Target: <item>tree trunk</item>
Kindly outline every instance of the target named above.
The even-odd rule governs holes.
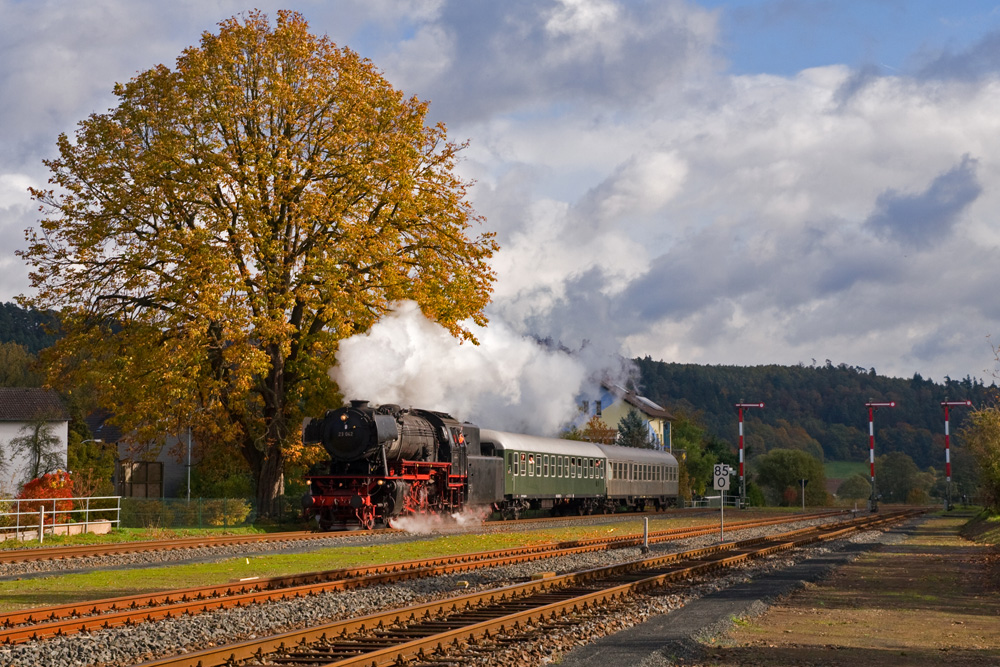
[[[284,458],[279,445],[273,444],[262,456],[256,478],[256,503],[258,516],[268,518],[277,517],[279,510],[276,501],[278,497],[282,495]]]

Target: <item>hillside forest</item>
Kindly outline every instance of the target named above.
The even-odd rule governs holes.
[[[738,438],[738,412],[734,404],[743,402],[764,403],[765,408],[744,410],[744,453],[748,462],[777,450],[802,452],[821,462],[852,462],[865,464],[866,477],[869,458],[868,415],[867,402],[895,402],[897,407],[876,409],[874,420],[876,467],[884,465],[903,466],[911,477],[930,475],[939,485],[945,469],[945,433],[942,400],[971,400],[973,409],[952,409],[949,416],[951,455],[954,482],[974,482],[973,461],[963,454],[960,434],[975,409],[995,405],[998,393],[996,384],[969,377],[959,380],[946,377],[942,383],[915,374],[911,379],[879,376],[875,369],[831,363],[790,366],[768,365],[749,367],[668,363],[646,357],[635,360],[639,370],[639,391],[674,413],[675,442],[693,427],[702,431],[701,445],[722,462],[734,462]],[[813,488],[806,496],[822,492]]]
[[[945,378],[942,384],[916,374],[908,380],[877,375],[875,370],[827,362],[822,365],[736,367],[667,363],[646,357],[637,360],[643,394],[674,412],[696,416],[709,435],[736,444],[738,430],[736,402],[764,402],[765,408],[744,411],[744,444],[754,455],[778,448],[804,451],[823,461],[868,461],[869,450],[867,402],[896,402],[895,408],[879,408],[875,414],[876,455],[897,452],[908,454],[920,468],[943,465],[944,417],[941,401],[970,399],[976,408],[996,399],[998,387],[970,377],[960,380]],[[969,412],[955,408],[950,411],[950,434],[960,431]]]

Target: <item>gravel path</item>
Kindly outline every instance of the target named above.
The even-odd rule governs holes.
[[[321,595],[158,622],[12,646],[0,646],[0,667],[81,667],[92,665],[119,667],[178,652],[195,650],[211,643],[231,642],[412,604],[523,581],[536,572],[555,571],[562,573],[640,558],[639,548],[629,548],[563,557],[524,564]],[[719,580],[689,588],[666,589],[662,595],[638,597],[625,613],[604,614],[565,630],[569,634],[545,631],[540,640],[543,644],[533,660],[531,638],[517,643],[518,657],[514,661],[498,652],[496,662],[484,656],[482,665],[547,664],[556,655],[575,646],[628,627],[651,616],[673,611],[711,592],[743,582],[763,572],[779,570],[831,546],[826,545],[809,548],[794,556],[781,555],[746,566]],[[667,553],[718,543],[717,535],[650,546],[652,553]],[[728,539],[741,539],[793,529],[798,524],[727,532]],[[373,540],[372,535],[336,539],[336,545],[344,545],[346,540]],[[874,532],[864,534],[877,543],[883,533]]]

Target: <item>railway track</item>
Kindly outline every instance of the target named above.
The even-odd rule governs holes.
[[[0,564],[55,560],[69,560],[78,558],[159,551],[169,551],[220,546],[256,544],[266,542],[286,542],[328,539],[330,534],[318,533],[311,531],[296,531],[292,532],[231,536],[206,536],[165,540],[126,542],[107,544],[78,545],[0,550]]]
[[[690,538],[719,532],[716,524],[662,530],[643,535],[620,536],[543,544],[389,564],[260,579],[256,578],[217,586],[205,586],[23,610],[0,615],[0,644],[11,644],[46,638],[208,612],[274,600],[292,599],[321,593],[506,565],[585,552],[639,546],[645,541],[652,543]],[[829,511],[815,514],[737,521],[728,524],[731,531],[829,517]]]
[[[455,664],[464,652],[475,652],[477,642],[492,641],[501,636],[517,636],[532,627],[563,623],[562,619],[581,610],[612,605],[638,592],[713,572],[753,559],[821,541],[840,538],[859,531],[903,520],[918,513],[900,511],[790,531],[784,533],[633,561],[621,564],[568,574],[337,622],[142,663],[142,667],[215,667],[248,661],[292,667],[301,665],[372,666],[403,664]]]
[[[363,531],[322,532],[312,531],[297,531],[231,536],[205,536],[173,539],[84,545],[0,549],[0,565],[16,563],[62,560],[70,561],[75,559],[137,553],[175,551],[191,549],[253,544],[326,540],[367,535],[406,534],[404,530],[385,528]],[[575,521],[582,517],[537,517],[510,521],[484,522],[483,526],[498,525],[512,527],[549,522]],[[607,517],[618,516],[630,518],[653,517],[675,514],[680,511],[664,510],[666,511],[623,515],[607,515]]]

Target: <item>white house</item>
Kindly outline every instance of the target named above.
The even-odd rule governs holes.
[[[671,424],[673,417],[669,412],[649,399],[619,385],[611,383],[602,383],[599,392],[594,395],[583,398],[580,405],[584,422],[594,416],[599,416],[611,429],[617,429],[620,420],[631,410],[635,410],[642,418],[649,432],[650,440],[655,448],[672,451],[672,435]]]
[[[0,452],[3,464],[0,468],[0,496],[15,496],[28,475],[29,461],[25,453],[16,454],[11,448],[11,441],[29,434],[39,421],[57,441],[50,451],[61,461],[61,467],[65,467],[67,458],[69,413],[56,392],[38,388],[14,388],[0,387]]]

